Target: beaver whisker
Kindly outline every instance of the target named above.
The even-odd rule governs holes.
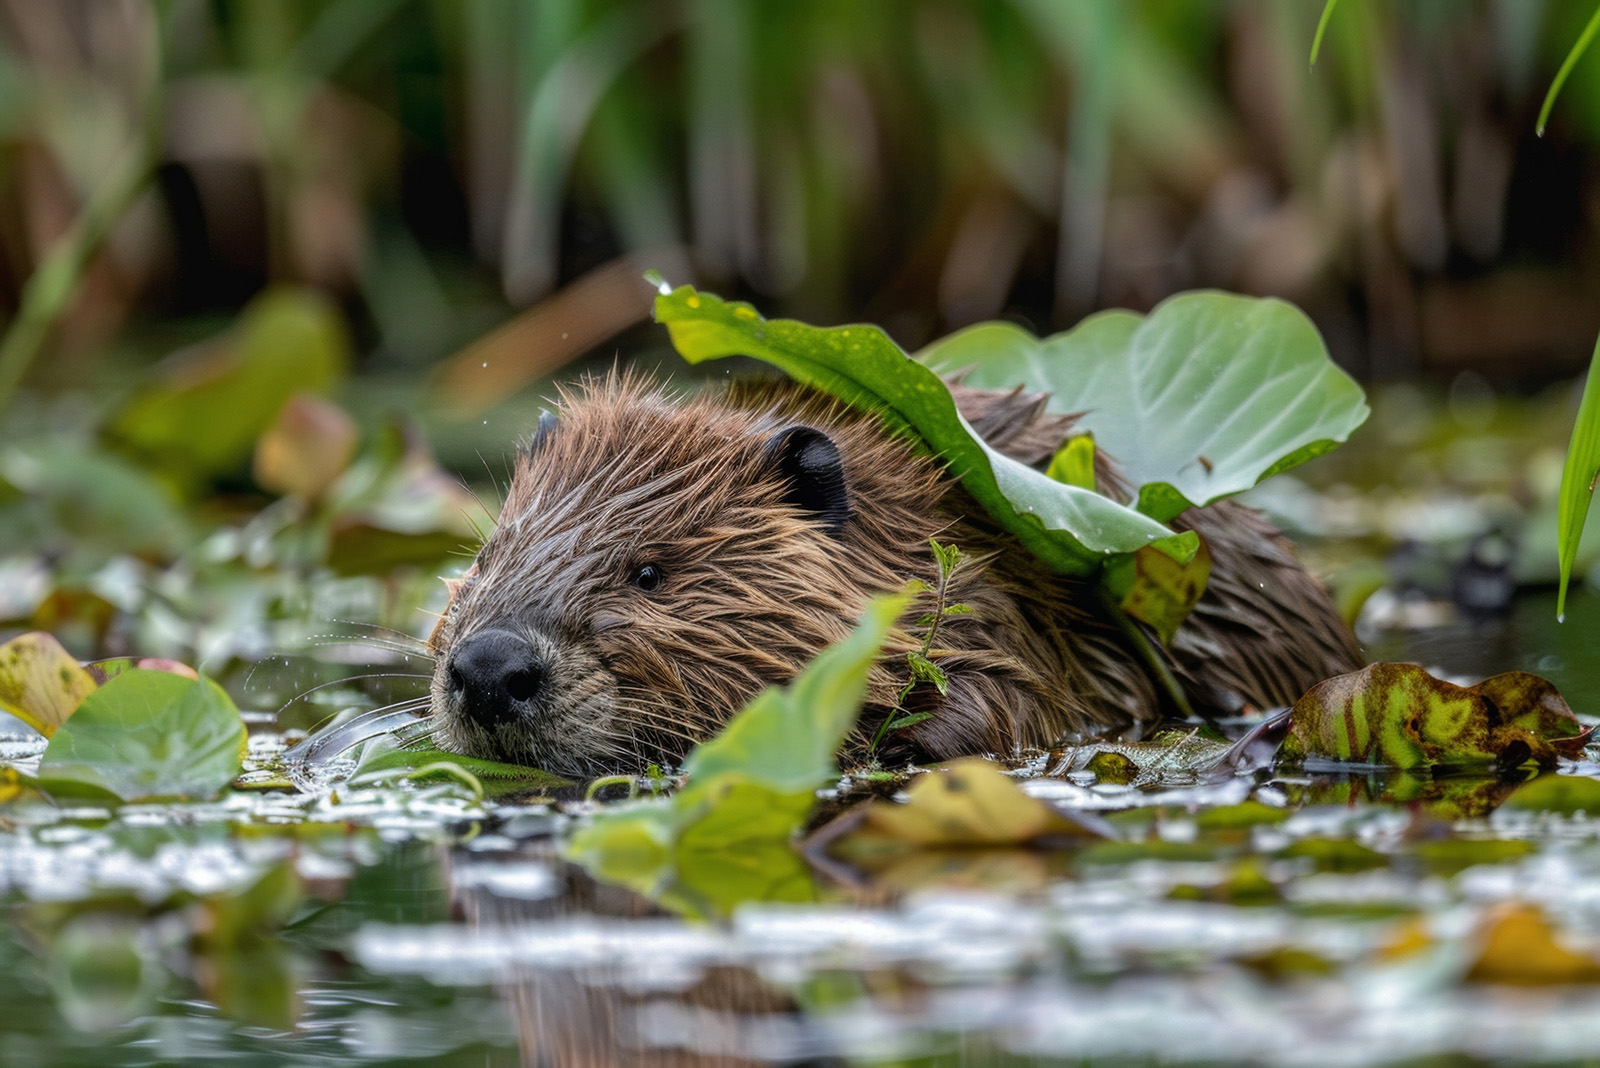
[[[420,649],[426,649],[426,641],[417,635],[389,626],[368,621],[336,617],[332,617],[330,621],[348,626],[363,628],[369,631],[382,634],[394,640],[408,643]]]
[[[293,704],[306,698],[312,694],[327,688],[360,681],[391,678],[431,680],[431,675],[426,673],[406,672],[373,672],[350,676],[346,676],[319,684],[298,692],[277,709],[274,716],[279,716]],[[426,703],[428,698],[424,696],[419,698],[403,700],[420,700]],[[394,706],[390,705],[374,711],[381,711]]]
[[[409,699],[360,713],[336,725],[316,731],[284,752],[285,760],[318,763],[337,757],[360,743],[382,734],[403,731],[412,724],[430,722],[438,717],[417,717],[416,713],[430,706],[429,696]],[[437,721],[430,729],[438,729]]]

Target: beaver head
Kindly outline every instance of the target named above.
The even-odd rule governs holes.
[[[741,402],[727,390],[678,399],[637,380],[613,376],[565,394],[520,453],[498,522],[465,575],[453,583],[451,602],[430,640],[436,659],[431,696],[441,746],[471,755],[525,763],[571,774],[675,761],[715,731],[767,684],[788,680],[825,646],[848,635],[870,594],[899,587],[927,560],[926,540],[941,480],[937,469],[866,417],[793,390],[752,391]],[[871,460],[887,450],[895,457],[887,473]],[[894,680],[880,671],[877,686],[892,692]],[[853,506],[864,493],[873,507]]]

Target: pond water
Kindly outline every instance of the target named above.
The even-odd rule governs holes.
[[[0,837],[0,886],[12,919],[0,941],[0,999],[8,1008],[0,1062],[8,1065],[327,1064],[1242,1064],[1408,1064],[1464,1058],[1493,1063],[1578,1063],[1600,1048],[1600,966],[1576,964],[1564,983],[1495,956],[1496,939],[1600,960],[1600,819],[1519,802],[1510,785],[1282,778],[1261,772],[1201,785],[1179,776],[1153,790],[1092,783],[1092,777],[1024,778],[1029,793],[1109,816],[1119,839],[1057,850],[950,850],[907,853],[864,869],[832,863],[816,872],[797,862],[769,901],[715,902],[710,920],[685,919],[562,860],[561,835],[586,802],[506,804],[478,799],[457,783],[405,788],[244,791],[212,804],[126,806],[118,812],[13,804]],[[1591,647],[1600,602],[1583,596],[1560,628],[1544,596],[1522,601],[1505,621],[1468,628],[1368,636],[1373,656],[1418,659],[1462,675],[1535,668],[1577,696],[1600,693]],[[259,779],[268,776],[283,742],[265,725],[251,744]],[[5,755],[25,760],[38,743],[12,738]],[[1578,762],[1566,774],[1600,777],[1600,765]]]
[[[421,692],[420,661],[397,655],[368,669],[344,639],[320,637],[314,658],[259,660],[224,675],[252,722],[250,788],[208,804],[59,808],[21,799],[0,810],[1,1065],[135,1065],[1092,1064],[1591,1064],[1600,1038],[1600,746],[1540,783],[1279,776],[1263,769],[1203,783],[1179,767],[1142,789],[1018,768],[1029,794],[1107,818],[1116,838],[1049,849],[920,850],[849,864],[824,857],[813,867],[791,851],[747,860],[767,875],[759,893],[710,895],[691,919],[563,860],[565,833],[594,806],[577,798],[516,804],[481,798],[459,781],[360,789],[318,780],[301,792],[282,788],[278,758],[289,738],[340,707],[386,704]],[[1549,677],[1582,715],[1600,718],[1600,595],[1578,593],[1557,625],[1551,592],[1521,595],[1505,614],[1467,623],[1396,547],[1430,538],[1447,560],[1512,501],[1549,502],[1549,460],[1560,461],[1548,404],[1517,420],[1495,447],[1463,452],[1402,394],[1379,394],[1373,431],[1316,466],[1321,483],[1274,480],[1276,498],[1258,498],[1292,529],[1343,533],[1344,542],[1306,543],[1325,571],[1384,560],[1387,605],[1374,603],[1361,633],[1371,660],[1414,660],[1455,679],[1521,668]],[[319,590],[319,618],[366,618],[376,612],[332,581]],[[41,743],[0,726],[0,759],[27,768]],[[1548,574],[1518,572],[1527,590],[1548,589]]]

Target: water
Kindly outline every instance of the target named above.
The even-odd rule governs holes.
[[[457,784],[357,790],[315,784],[308,793],[240,792],[214,804],[125,806],[119,813],[13,803],[0,842],[0,894],[10,918],[0,943],[1,1064],[60,1065],[973,1064],[1111,1063],[1369,1065],[1467,1057],[1511,1065],[1585,1061],[1600,1044],[1600,970],[1563,986],[1509,986],[1483,948],[1518,909],[1549,922],[1568,953],[1600,963],[1600,819],[1497,805],[1512,787],[1472,782],[1412,784],[1247,775],[1203,786],[1174,779],[1151,790],[1089,785],[1082,775],[1028,781],[1032,794],[1096,808],[1121,838],[1074,848],[919,851],[799,872],[779,901],[748,901],[713,922],[690,922],[628,890],[599,883],[560,857],[561,806],[480,802]],[[1558,626],[1551,596],[1527,597],[1505,622],[1368,636],[1369,656],[1416,660],[1457,675],[1533,669],[1553,679],[1580,712],[1598,713],[1600,598],[1579,596]],[[256,734],[253,759],[271,761],[284,743],[272,732]],[[0,750],[25,759],[33,742],[10,738]],[[1567,771],[1600,775],[1592,761]]]

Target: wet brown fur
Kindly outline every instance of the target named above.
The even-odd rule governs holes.
[[[870,595],[937,578],[928,538],[956,544],[968,558],[950,584],[949,598],[973,609],[940,627],[933,656],[950,678],[947,696],[918,685],[907,705],[932,717],[892,737],[887,758],[933,759],[1052,743],[1065,735],[1140,730],[1170,710],[1087,583],[1060,576],[1020,548],[932,459],[885,430],[879,420],[791,383],[744,384],[678,397],[637,378],[613,375],[563,394],[557,426],[520,453],[500,522],[459,587],[432,641],[439,656],[433,694],[445,747],[577,774],[677,761],[692,744],[709,737],[766,684],[788,680],[825,646],[846,636]],[[1211,585],[1170,651],[1172,667],[1196,703],[1215,712],[1288,703],[1315,682],[1360,663],[1352,637],[1281,537],[1253,511],[1226,503],[1188,512],[1177,524],[1200,531],[1214,556]],[[556,701],[492,734],[460,714],[444,683],[451,644],[484,626],[512,629],[532,642],[549,663]],[[771,436],[798,424],[826,432],[843,457],[852,515],[838,537],[784,501],[784,484],[763,453]],[[1045,463],[1072,423],[1047,413],[1040,398],[954,387],[962,412],[994,446],[1032,465]],[[906,679],[903,652],[920,646],[923,604],[909,613],[876,670],[854,748],[883,721]],[[634,567],[659,566],[665,581],[648,594],[628,582]],[[1120,489],[1107,465],[1101,485]]]

